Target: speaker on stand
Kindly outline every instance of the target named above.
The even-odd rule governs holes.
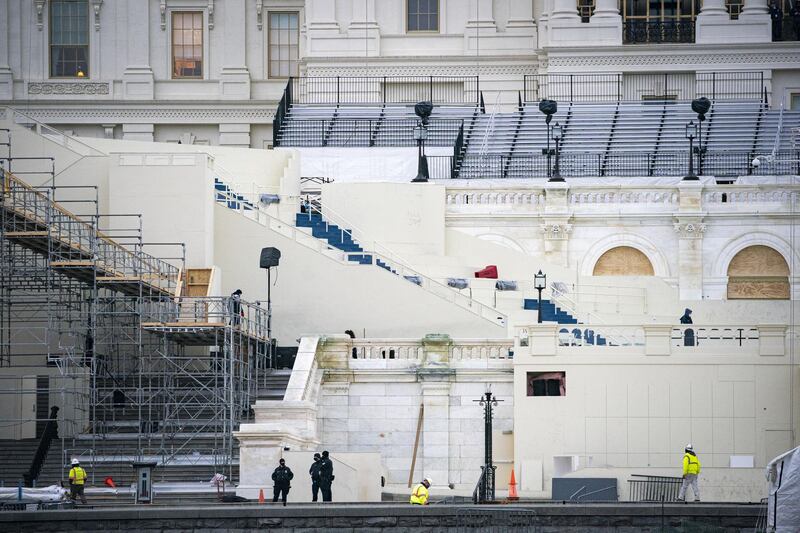
[[[260,268],[267,270],[267,319],[268,359],[270,368],[276,367],[274,344],[272,337],[271,324],[272,313],[271,304],[271,268],[279,266],[279,261],[282,253],[275,247],[266,247],[261,249],[260,260]]]

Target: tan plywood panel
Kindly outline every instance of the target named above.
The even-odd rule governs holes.
[[[598,259],[593,271],[593,275],[598,276],[654,276],[654,271],[652,265],[646,255],[640,251],[634,248],[626,246],[620,246],[607,251]]]

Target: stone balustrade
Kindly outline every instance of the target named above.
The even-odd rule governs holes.
[[[447,187],[446,204],[450,206],[473,205],[496,205],[525,206],[536,210],[545,204],[545,196],[543,190],[533,190],[528,187],[517,190],[509,189],[497,189],[451,188]]]
[[[593,354],[605,355],[716,356],[783,356],[787,354],[786,346],[787,326],[779,324],[741,325],[713,325],[697,324],[676,326],[667,324],[627,325],[565,325],[551,323],[515,327],[515,345],[514,350],[518,357],[527,355],[534,356],[582,355]]]

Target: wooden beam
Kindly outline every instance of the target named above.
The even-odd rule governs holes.
[[[408,488],[411,488],[413,480],[420,437],[424,415],[424,405],[425,404],[421,403],[418,417],[418,421],[414,446],[413,451],[412,460],[410,469],[408,483]]]

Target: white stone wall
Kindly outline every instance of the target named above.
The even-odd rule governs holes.
[[[367,382],[354,381],[350,383],[324,380],[320,393],[318,419],[321,446],[333,452],[377,452],[381,455],[388,484],[401,489],[408,481],[421,403],[425,406],[414,477],[414,482],[430,475],[435,485],[445,487],[452,483],[460,491],[471,489],[479,477],[484,454],[483,409],[474,400],[480,399],[489,383],[497,398],[504,401],[495,409],[494,427],[496,435],[495,461],[506,471],[513,457],[500,441],[510,438],[509,432],[513,429],[513,385],[509,372],[487,371],[480,375],[456,373],[444,381],[427,381],[410,370],[402,375],[377,371],[363,377]]]

